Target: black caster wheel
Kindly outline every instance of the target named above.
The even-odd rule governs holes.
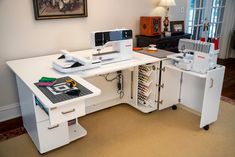
[[[173,105],[172,108],[172,110],[177,110],[177,106],[175,105]]]
[[[202,128],[207,131],[209,130],[209,125],[207,125]]]

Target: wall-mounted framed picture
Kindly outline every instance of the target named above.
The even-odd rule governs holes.
[[[87,0],[33,0],[35,17],[36,20],[59,19],[64,18],[74,18],[87,17]]]
[[[170,21],[170,29],[172,34],[184,34],[184,21]]]

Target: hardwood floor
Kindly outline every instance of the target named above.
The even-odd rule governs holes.
[[[231,58],[229,59],[223,59],[225,60],[220,59],[219,58],[218,63],[225,66],[226,67],[225,72],[224,82],[223,84],[222,95],[224,96],[235,100],[235,58]]]
[[[16,128],[18,128],[22,126],[23,126],[23,124],[22,117],[17,117],[19,118],[12,119],[2,122],[0,122],[0,134],[7,131],[12,130]]]
[[[14,137],[18,136],[22,134],[26,133],[26,131],[23,127],[23,124],[22,117],[18,117],[18,118],[13,119],[2,122],[0,122],[0,142],[8,139]]]

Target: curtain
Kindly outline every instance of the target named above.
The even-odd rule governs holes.
[[[221,34],[220,39],[220,54],[219,58],[224,59],[232,57],[235,57],[235,50],[232,49],[230,45],[231,45],[230,43],[232,36],[233,32],[235,29],[235,0],[226,0],[224,15],[223,21]]]

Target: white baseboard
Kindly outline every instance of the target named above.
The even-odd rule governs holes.
[[[19,103],[15,103],[13,104],[8,105],[1,107],[0,108],[0,122],[1,122],[12,119],[16,118],[21,116],[21,113]]]
[[[117,105],[123,102],[119,99],[121,98],[116,98],[118,99],[115,99],[104,102],[97,104],[86,106],[86,114],[88,114],[101,110]]]

